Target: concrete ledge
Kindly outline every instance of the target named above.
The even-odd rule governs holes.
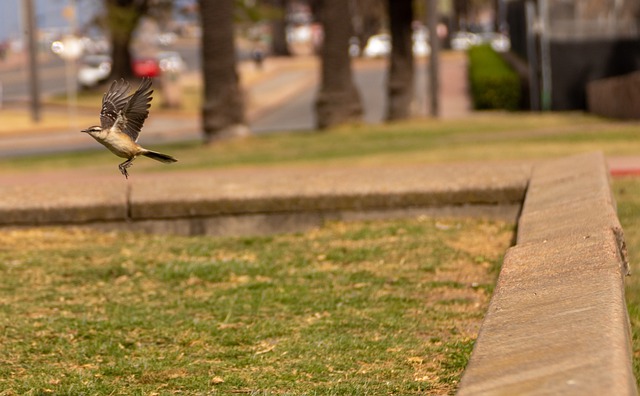
[[[602,232],[587,239],[577,236],[568,250],[567,240],[548,242],[542,252],[539,244],[514,247],[506,256],[497,286],[470,361],[460,385],[459,395],[553,395],[564,394],[587,395],[636,395],[635,382],[631,366],[630,337],[618,255],[615,235]]]
[[[587,395],[636,395],[637,391],[632,368],[631,336],[624,296],[624,276],[628,270],[622,231],[615,213],[615,204],[610,191],[607,167],[603,156],[597,152],[543,163],[534,167],[518,228],[517,245],[509,249],[505,257],[496,288],[471,357],[460,384],[458,395],[549,395],[564,394]]]
[[[96,183],[85,180],[81,180],[71,183],[63,181],[44,181],[38,184],[0,184],[0,226],[15,225],[35,226],[50,224],[65,224],[123,220],[127,219],[127,189],[126,184],[111,182]]]
[[[520,165],[501,169],[497,166],[477,165],[374,167],[312,169],[308,168],[288,169],[239,170],[202,173],[177,183],[167,183],[163,180],[145,180],[131,191],[131,220],[146,219],[160,219],[237,214],[352,210],[360,211],[414,207],[429,207],[476,204],[511,204],[522,201],[530,168]]]
[[[24,226],[66,224],[83,225],[98,225],[124,229],[193,234],[197,232],[218,234],[228,227],[231,234],[251,232],[253,223],[257,233],[290,231],[294,220],[304,227],[309,216],[324,219],[341,218],[348,213],[388,213],[419,209],[433,212],[454,213],[483,217],[488,214],[515,221],[517,210],[523,200],[531,165],[521,164],[470,164],[369,167],[318,167],[279,168],[273,167],[191,172],[186,177],[181,173],[143,176],[127,182],[112,179],[108,182],[86,181],[46,183],[38,185],[0,187],[0,194],[6,198],[0,199],[0,226]]]
[[[265,235],[277,233],[300,232],[316,227],[321,227],[326,221],[357,221],[379,219],[402,218],[423,216],[434,217],[461,218],[480,218],[506,221],[515,223],[520,210],[520,205],[516,204],[506,205],[481,205],[471,204],[465,205],[428,207],[424,208],[416,207],[395,209],[327,211],[311,211],[281,212],[254,214],[237,214],[167,219],[152,219],[133,221],[122,221],[91,223],[76,226],[85,227],[102,230],[125,230],[129,231],[161,234],[235,236],[258,235]]]

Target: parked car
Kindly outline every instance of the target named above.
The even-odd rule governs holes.
[[[81,88],[89,88],[95,86],[101,81],[107,78],[111,71],[112,62],[110,56],[106,55],[88,55],[81,59],[77,77],[78,82]]]
[[[109,52],[110,48],[110,44],[107,38],[103,36],[97,36],[93,37],[83,36],[81,40],[83,48],[85,54],[104,54]]]
[[[455,32],[451,38],[451,47],[455,50],[466,50],[473,46],[483,44],[489,44],[497,52],[507,52],[510,48],[510,41],[509,37],[503,34],[494,32],[485,32],[476,34],[468,32]]]
[[[161,46],[167,46],[172,44],[176,41],[178,37],[176,33],[170,32],[166,32],[159,34],[157,37],[157,43]]]
[[[287,42],[292,44],[299,43],[306,43],[311,41],[313,36],[312,29],[309,25],[301,25],[303,26],[288,27],[286,32]]]
[[[174,51],[163,51],[158,53],[156,57],[159,67],[162,72],[170,72],[181,73],[186,69],[186,65],[183,59],[179,53]]]
[[[452,34],[451,39],[451,49],[459,51],[464,51],[468,50],[471,46],[478,45],[480,42],[479,38],[473,33],[463,31],[457,32]]]
[[[365,47],[363,51],[363,55],[369,58],[384,57],[389,55],[391,51],[391,40],[389,34],[377,34],[369,38]]]
[[[154,78],[159,76],[161,72],[160,66],[158,61],[156,58],[148,57],[143,58],[139,58],[134,60],[132,65],[133,71],[135,76],[140,78],[145,77]]]
[[[371,36],[367,42],[367,44],[362,52],[365,57],[373,58],[380,57],[385,57],[390,55],[392,48],[390,35],[386,34],[376,34],[378,35]],[[420,30],[415,30],[412,36],[412,50],[415,57],[424,57],[429,55],[431,50],[428,40],[428,33]],[[357,53],[351,49],[354,45],[350,46],[350,54],[357,57]]]
[[[425,57],[430,55],[431,49],[429,43],[429,35],[427,31],[423,29],[415,29],[412,35],[412,49],[414,57]]]
[[[186,66],[182,58],[179,53],[172,51],[163,51],[158,53],[156,57],[147,57],[135,59],[132,64],[134,75],[139,78],[146,77],[152,78],[157,77],[163,72],[171,71],[174,72],[181,72],[185,70]],[[78,83],[83,88],[89,88],[95,86],[101,81],[108,77],[111,71],[112,63],[110,56],[106,55],[87,55],[81,60],[78,72]]]
[[[479,34],[480,42],[486,44],[490,44],[494,51],[499,52],[506,52],[510,50],[510,41],[509,37],[503,34],[494,32],[488,32]]]

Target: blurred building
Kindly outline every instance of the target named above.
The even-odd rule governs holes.
[[[545,94],[549,96],[551,110],[586,109],[586,85],[591,81],[625,74],[640,70],[640,0],[505,0],[507,21],[511,38],[512,50],[528,63],[532,88],[540,87],[539,101],[545,101]]]

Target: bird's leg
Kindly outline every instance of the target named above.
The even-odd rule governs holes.
[[[132,164],[135,157],[133,157],[124,162],[119,165],[119,169],[126,179],[128,179],[128,175],[127,168],[129,168]]]

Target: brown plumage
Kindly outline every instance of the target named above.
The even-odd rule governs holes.
[[[113,154],[128,160],[119,165],[120,172],[128,179],[127,168],[131,166],[137,156],[142,155],[166,163],[177,162],[175,158],[169,155],[145,149],[136,143],[140,132],[149,113],[150,103],[152,99],[151,80],[145,77],[139,86],[133,94],[127,96],[131,85],[124,80],[114,81],[103,97],[100,115],[100,126],[94,126],[81,131],[87,133],[110,150]]]

